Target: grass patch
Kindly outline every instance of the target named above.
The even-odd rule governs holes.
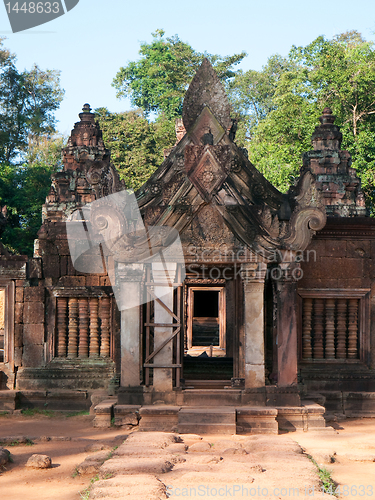
[[[93,485],[93,484],[101,479],[98,474],[95,477],[90,480],[90,484],[86,489],[79,493],[82,500],[89,500],[90,492]],[[113,477],[113,475],[111,474],[106,474],[103,478],[104,480]]]
[[[42,409],[36,408],[29,408],[21,410],[22,415],[27,416],[29,416],[42,415],[50,418],[55,416],[55,412],[51,410]]]
[[[95,477],[90,480],[90,485],[85,489],[81,492],[79,492],[81,499],[82,500],[89,500],[90,492],[92,487],[94,483],[101,479],[97,473]],[[115,446],[109,453],[105,460],[104,459],[103,463],[111,458],[112,458],[113,453],[118,447],[119,446]],[[102,479],[105,480],[110,478],[114,475],[110,473],[107,473]],[[79,474],[76,466],[74,473],[73,474],[73,478],[75,478]]]
[[[0,442],[0,446],[31,446],[35,444],[32,440],[28,439],[26,439],[26,441],[21,442],[17,440],[15,440],[9,443],[4,442]]]
[[[91,414],[90,413],[88,410],[84,410],[80,411],[74,411],[66,413],[65,414],[66,418],[67,417],[86,416]]]
[[[331,476],[331,472],[327,469],[324,467],[320,467],[315,460],[311,455],[307,455],[309,459],[310,459],[317,469],[318,476],[322,484],[322,488],[323,488],[325,493],[338,497],[338,494],[336,490],[337,485],[336,484],[333,480]]]
[[[115,450],[117,450],[118,446],[115,446],[109,453],[105,460],[107,460],[111,459]]]

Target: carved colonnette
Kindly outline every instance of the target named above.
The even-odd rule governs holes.
[[[56,306],[56,323],[49,332],[48,340],[50,344],[49,359],[57,358],[95,358],[99,357],[109,358],[114,351],[112,347],[113,339],[113,313],[114,305],[112,287],[104,287],[97,289],[93,287],[70,288],[53,288],[49,290],[50,294],[49,300]]]
[[[323,362],[330,363],[334,360],[341,361],[360,361],[368,365],[370,360],[369,307],[370,289],[299,289],[298,294],[300,298],[300,324],[302,324],[302,335],[299,352],[301,361],[306,362]]]

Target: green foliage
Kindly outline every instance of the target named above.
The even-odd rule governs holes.
[[[2,241],[12,252],[33,255],[33,242],[42,223],[42,216],[41,209],[49,190],[51,182],[51,175],[62,167],[61,150],[67,140],[61,136],[56,136],[49,138],[42,136],[41,138],[29,138],[28,148],[21,165],[15,166],[8,163],[0,163],[0,205],[7,205],[8,224],[2,237]]]
[[[53,133],[55,124],[54,112],[59,106],[62,100],[64,92],[60,87],[60,72],[53,70],[42,71],[35,63],[32,69],[19,72],[15,64],[16,57],[3,47],[4,38],[0,38],[0,161],[12,164],[22,164],[23,155],[28,145],[30,136],[36,138]]]
[[[309,459],[310,459],[317,469],[317,473],[322,485],[323,491],[324,491],[332,495],[337,497],[338,495],[336,491],[336,485],[331,476],[331,472],[327,469],[324,467],[320,467],[315,460],[311,455],[307,455]]]
[[[22,415],[27,416],[34,416],[38,415],[45,416],[51,418],[55,416],[55,412],[51,410],[42,409],[36,408],[26,408],[28,409],[24,409],[21,411]]]
[[[231,85],[235,108],[245,117],[246,133],[245,143],[249,150],[251,160],[275,186],[285,192],[299,173],[302,153],[311,149],[311,135],[325,106],[330,106],[337,118],[335,124],[340,126],[343,136],[342,148],[348,150],[353,158],[353,164],[362,180],[362,184],[370,205],[374,205],[375,197],[375,135],[375,52],[372,43],[365,41],[359,33],[352,31],[328,40],[321,36],[305,47],[293,47],[286,59],[273,55],[261,72],[249,72],[239,74]]]
[[[151,43],[142,42],[139,53],[141,57],[138,61],[129,62],[127,66],[121,68],[114,79],[113,85],[117,90],[117,97],[129,95],[133,106],[142,109],[147,117],[152,112],[159,114],[164,114],[167,119],[172,119],[181,114],[183,98],[190,82],[204,58],[208,58],[215,68],[219,76],[224,82],[236,75],[231,66],[237,65],[245,56],[245,52],[225,57],[217,55],[196,52],[190,45],[180,40],[177,35],[167,38],[163,37],[166,33],[162,30],[156,30]]]
[[[41,207],[50,186],[50,174],[59,167],[61,148],[63,138],[53,136],[55,124],[54,112],[59,106],[64,93],[60,86],[59,71],[49,70],[43,71],[35,64],[32,69],[20,72],[15,65],[16,59],[3,45],[4,39],[0,38],[0,206],[7,205],[8,225],[1,240],[11,252],[33,255],[33,241],[41,224]]]
[[[33,446],[35,443],[30,439],[26,439],[26,440],[21,442],[17,440],[15,440],[9,443],[0,442],[0,445],[3,446],[3,445],[10,446]]]
[[[127,187],[136,190],[144,183],[163,160],[163,150],[175,144],[175,136],[174,123],[165,119],[163,115],[155,122],[149,122],[140,110],[131,111],[122,113],[111,113],[105,108],[98,108],[95,112],[103,133],[103,138],[106,145],[111,151],[111,159]]]
[[[81,416],[86,416],[90,415],[90,412],[87,410],[84,410],[80,411],[74,411],[66,413],[65,415],[67,418]]]

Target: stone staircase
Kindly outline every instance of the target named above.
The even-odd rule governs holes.
[[[205,399],[212,404],[200,405],[118,405],[113,399],[104,401],[95,407],[94,427],[110,427],[114,417],[114,425],[131,427],[139,425],[139,431],[152,431],[177,432],[185,434],[277,434],[280,430],[293,431],[297,430],[310,431],[318,431],[333,430],[329,426],[327,429],[324,414],[325,410],[323,406],[309,402],[297,407],[277,407],[215,404],[215,397]]]
[[[233,407],[224,406],[226,407],[182,407],[178,413],[178,432],[185,434],[236,434],[236,409]]]

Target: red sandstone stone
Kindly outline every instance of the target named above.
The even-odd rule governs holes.
[[[44,303],[40,302],[29,302],[24,304],[24,314],[23,316],[24,324],[40,324],[42,318],[44,318]]]
[[[36,368],[42,366],[44,363],[44,345],[25,345],[23,351],[22,362],[22,366],[25,367]]]
[[[15,323],[17,323],[19,324],[23,322],[23,312],[24,304],[22,303],[16,303],[15,306]]]
[[[53,255],[46,257],[43,260],[43,271],[44,277],[48,277],[57,278],[60,276],[60,266],[59,257]]]
[[[23,343],[23,325],[19,324],[16,324],[14,328],[14,343],[15,347],[22,347]]]
[[[24,289],[24,301],[27,302],[43,302],[44,300],[45,292],[44,287],[29,287]]]
[[[16,287],[15,296],[16,303],[17,302],[23,302],[24,291],[23,287]]]
[[[42,324],[26,324],[25,326],[24,324],[23,336],[24,344],[26,345],[39,344],[43,344],[44,340],[44,325]]]

